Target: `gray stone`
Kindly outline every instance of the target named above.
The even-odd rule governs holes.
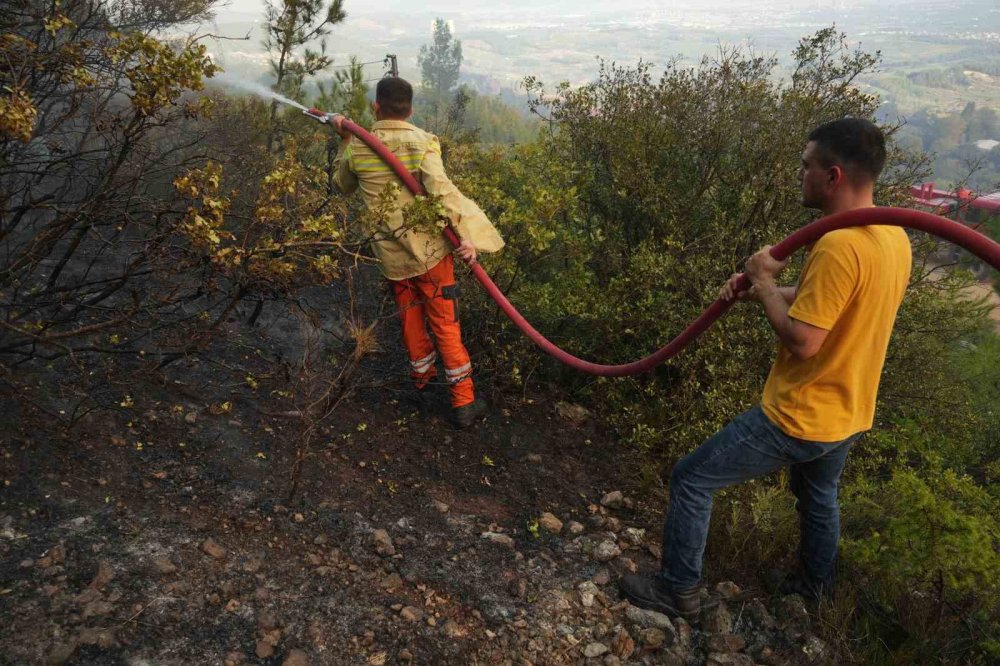
[[[665,646],[667,636],[664,631],[660,629],[649,627],[641,630],[639,636],[641,643],[651,649],[658,649]]]
[[[642,544],[646,534],[646,530],[644,529],[634,527],[630,527],[625,529],[622,534],[623,540],[632,546],[639,546]]]
[[[734,652],[738,652],[744,649],[746,645],[746,641],[741,636],[733,634],[714,634],[709,637],[708,644],[708,649],[713,652],[729,653]]]
[[[801,630],[807,630],[810,624],[809,614],[803,599],[800,595],[794,594],[783,597],[778,604],[777,613],[779,618],[785,622],[786,626]]]
[[[670,630],[672,634],[675,633],[673,624],[670,618],[665,614],[650,610],[643,609],[630,605],[626,610],[626,616],[628,620],[636,626]]]
[[[733,624],[732,616],[727,607],[724,603],[719,603],[712,607],[702,608],[701,615],[701,627],[705,632],[727,634],[732,632]]]
[[[623,505],[624,501],[624,497],[621,491],[612,491],[603,496],[600,503],[605,507],[612,509],[620,509]]]
[[[618,557],[621,553],[621,551],[617,544],[612,541],[603,541],[594,549],[593,554],[594,558],[602,562],[606,562]]]
[[[709,653],[705,666],[755,666],[752,658],[746,654],[740,653]]]
[[[601,656],[609,652],[609,648],[605,644],[597,642],[591,642],[583,648],[583,655],[588,658],[592,658]]]
[[[764,629],[772,629],[775,625],[775,621],[762,601],[758,599],[753,599],[744,607],[744,614],[754,626]]]
[[[512,548],[514,547],[514,541],[510,536],[494,532],[485,532],[481,534],[481,538],[482,538],[497,544]]]

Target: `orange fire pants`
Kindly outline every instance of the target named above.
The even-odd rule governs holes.
[[[454,258],[449,254],[426,273],[415,277],[391,282],[401,318],[403,338],[411,364],[411,375],[421,389],[436,376],[435,362],[439,350],[450,389],[452,407],[460,407],[474,402],[471,360],[462,340],[458,315],[458,295],[454,275]],[[430,326],[434,341],[429,337],[425,320]]]

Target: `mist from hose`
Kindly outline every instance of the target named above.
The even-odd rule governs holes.
[[[267,99],[272,99],[287,105],[292,106],[304,111],[308,111],[306,107],[299,103],[275,92],[260,83],[249,81],[232,75],[225,72],[219,72],[214,75],[210,81],[225,87],[238,89],[258,96]]]

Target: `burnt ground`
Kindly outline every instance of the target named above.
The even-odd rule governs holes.
[[[706,663],[708,633],[692,632],[685,624],[651,625],[618,601],[615,584],[622,571],[654,563],[663,498],[660,489],[638,490],[627,452],[586,413],[555,402],[551,394],[503,394],[482,384],[492,401],[489,417],[469,430],[455,431],[445,423],[446,397],[442,390],[431,413],[422,416],[409,401],[404,379],[361,390],[322,423],[305,459],[298,493],[289,500],[290,473],[302,432],[301,420],[275,415],[290,407],[274,366],[249,353],[221,362],[186,361],[169,366],[167,374],[133,373],[127,382],[101,384],[88,401],[103,407],[81,416],[53,378],[59,367],[19,375],[24,394],[4,396],[0,457],[0,664],[265,664]],[[735,596],[733,616],[710,619],[716,632],[742,631],[746,637],[712,647],[731,660],[707,663],[808,663],[814,659],[778,660],[778,655],[802,654],[806,641],[764,639],[742,613],[749,598]],[[765,610],[760,632],[774,626]],[[551,512],[563,525],[538,519]]]

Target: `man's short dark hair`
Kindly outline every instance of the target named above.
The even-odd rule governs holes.
[[[410,83],[400,77],[386,77],[379,80],[376,89],[376,101],[384,114],[396,118],[405,118],[411,113],[413,96],[413,89]]]
[[[829,122],[819,126],[810,133],[808,140],[815,142],[820,150],[819,157],[826,167],[838,164],[844,168],[849,177],[860,177],[875,183],[886,162],[885,137],[881,130],[873,123],[865,119],[848,117]]]

